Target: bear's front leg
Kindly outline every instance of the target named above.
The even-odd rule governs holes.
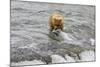
[[[54,28],[52,25],[50,28],[50,32],[52,32]]]

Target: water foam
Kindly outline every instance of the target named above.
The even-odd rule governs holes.
[[[95,40],[92,38],[90,39],[91,45],[95,45]]]
[[[71,57],[66,54],[65,57],[67,60],[67,62],[75,62],[74,58]]]
[[[90,51],[92,50],[88,51],[85,51],[79,54],[79,55],[81,59],[81,61],[94,61],[95,59],[95,55],[94,51]]]
[[[31,65],[42,64],[46,64],[40,60],[34,60],[32,61],[24,61],[16,63],[12,62],[14,63],[11,63],[11,66],[15,66],[26,65]]]
[[[65,40],[72,41],[74,40],[74,37],[71,35],[67,33],[61,31],[59,35]]]
[[[62,63],[67,61],[61,56],[59,55],[51,55],[52,61],[52,63]]]

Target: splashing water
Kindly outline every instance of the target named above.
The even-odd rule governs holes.
[[[40,60],[34,60],[32,61],[24,61],[17,63],[11,63],[11,65],[15,66],[20,65],[18,66],[23,65],[32,65],[36,64],[34,65],[39,64],[46,64]]]
[[[95,59],[95,55],[94,51],[85,51],[79,54],[81,59],[81,61],[94,61]]]
[[[51,56],[52,60],[52,63],[63,63],[67,61],[62,57],[63,56],[58,55],[53,55]]]
[[[67,33],[61,31],[59,35],[60,36],[66,41],[66,40],[69,41],[73,41],[74,39],[74,37]]]

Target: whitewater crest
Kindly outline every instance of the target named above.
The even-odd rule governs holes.
[[[57,32],[59,31],[52,31],[54,32],[50,32],[50,34],[51,38],[61,41],[75,41],[77,39],[75,37],[68,33],[66,33],[61,31]]]

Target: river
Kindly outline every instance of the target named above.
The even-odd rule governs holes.
[[[68,4],[61,4],[49,3],[39,2],[23,1],[11,0],[11,15],[10,30],[10,34],[11,58],[11,66],[24,65],[29,65],[48,64],[61,63],[78,62],[91,61],[95,61],[95,6],[90,5],[86,5]],[[49,33],[48,18],[53,12],[57,12],[61,13],[64,17],[64,32],[60,32],[59,34],[60,34],[59,36],[55,36],[53,33]]]

